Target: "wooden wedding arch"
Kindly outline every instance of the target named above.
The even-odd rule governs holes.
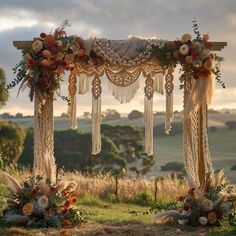
[[[145,150],[149,156],[153,154],[153,122],[152,111],[153,103],[152,99],[155,92],[166,95],[166,108],[165,131],[170,132],[173,116],[173,74],[175,65],[179,62],[182,66],[183,72],[180,79],[183,85],[184,109],[184,116],[183,123],[184,133],[183,137],[185,166],[190,179],[198,185],[203,184],[207,173],[213,171],[213,167],[208,146],[207,125],[207,107],[211,100],[213,81],[213,71],[211,67],[204,69],[202,65],[198,66],[192,62],[187,62],[187,55],[189,60],[196,60],[193,53],[182,55],[180,50],[184,49],[183,45],[187,45],[194,53],[195,42],[199,42],[204,48],[211,51],[205,58],[201,59],[204,63],[210,58],[210,62],[214,61],[213,51],[219,51],[226,46],[227,42],[210,42],[206,39],[197,37],[195,41],[190,38],[173,41],[164,41],[156,39],[147,39],[133,38],[126,40],[93,39],[83,40],[79,38],[70,38],[62,34],[54,35],[54,40],[70,46],[64,54],[64,61],[69,60],[68,50],[73,54],[69,63],[70,76],[68,82],[68,88],[70,101],[69,112],[71,119],[71,126],[76,128],[76,93],[84,94],[89,91],[89,78],[92,77],[92,154],[100,153],[101,147],[100,127],[101,121],[101,77],[106,76],[114,97],[121,102],[129,102],[139,87],[139,78],[143,77],[145,81],[144,94]],[[35,132],[34,141],[34,176],[39,175],[44,176],[54,181],[56,176],[55,172],[56,168],[53,149],[53,100],[51,95],[43,94],[34,86],[34,115],[35,119],[34,128]],[[14,41],[13,45],[18,49],[23,51],[23,55],[32,52],[31,56],[35,57],[46,50],[57,56],[59,52],[53,52],[53,47],[46,41],[47,35],[42,35],[41,39],[37,38],[32,41]],[[31,50],[36,41],[41,42],[42,48]],[[56,44],[56,50],[63,45]],[[26,69],[32,72],[32,66]],[[27,78],[32,82],[32,76]],[[76,43],[77,47],[72,48]],[[164,58],[160,55],[164,53]],[[24,58],[26,62],[31,62]]]

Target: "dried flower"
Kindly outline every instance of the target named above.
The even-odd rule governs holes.
[[[22,209],[23,214],[27,216],[31,215],[33,211],[33,204],[32,203],[28,203],[24,205]]]
[[[191,40],[192,38],[192,36],[188,33],[186,33],[181,36],[181,41],[182,43],[186,43],[186,42]]]
[[[203,34],[202,38],[204,41],[208,41],[209,39],[209,35],[207,34]]]
[[[45,208],[47,207],[49,202],[48,198],[44,195],[45,196],[41,196],[38,200],[38,204],[42,207]]]
[[[212,210],[214,205],[213,201],[209,200],[210,199],[206,199],[202,202],[202,206],[203,210],[207,212]]]
[[[191,56],[186,56],[185,59],[185,61],[187,64],[191,64],[193,61],[193,57]]]
[[[187,44],[183,44],[180,48],[180,53],[183,55],[187,55],[189,52],[189,46]]]
[[[33,51],[38,52],[42,50],[43,46],[42,42],[39,40],[35,40],[32,45],[32,47]]]
[[[199,217],[199,221],[200,225],[205,226],[208,222],[208,221],[207,217]]]
[[[208,214],[208,219],[209,223],[213,225],[214,224],[218,221],[216,220],[218,220],[216,215],[215,212],[211,212],[209,213]]]
[[[214,66],[214,61],[211,59],[207,59],[204,63],[204,67],[208,70],[212,69]]]

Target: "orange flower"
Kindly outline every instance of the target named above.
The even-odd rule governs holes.
[[[55,39],[53,35],[52,34],[48,34],[48,36],[47,34],[45,38],[44,41],[45,39],[45,44],[50,47],[54,45],[55,41]]]
[[[81,57],[85,56],[85,50],[81,48],[78,53],[78,56]]]
[[[218,220],[216,215],[215,212],[211,212],[209,213],[208,214],[208,220],[210,224],[214,225],[217,221]]]
[[[41,65],[47,67],[50,65],[49,61],[46,59],[45,59],[41,61]]]
[[[28,203],[24,205],[22,209],[23,214],[27,216],[31,215],[33,211],[33,204],[32,203]]]
[[[63,229],[60,231],[60,235],[63,236],[69,236],[70,234],[68,230]]]
[[[192,37],[189,33],[185,33],[185,34],[181,36],[181,41],[182,43],[186,43],[186,42],[191,40],[192,38]]]
[[[43,52],[42,52],[44,57],[47,59],[51,57],[51,52],[48,50],[43,50]]]
[[[78,198],[75,196],[72,197],[68,199],[68,201],[71,202],[69,203],[74,205],[78,204]]]

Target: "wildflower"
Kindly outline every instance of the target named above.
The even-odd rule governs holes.
[[[22,209],[23,214],[27,216],[31,215],[33,211],[33,204],[32,203],[28,203],[24,205]]]
[[[45,208],[47,207],[49,202],[48,198],[44,195],[45,196],[41,196],[38,200],[38,204],[42,207]]]

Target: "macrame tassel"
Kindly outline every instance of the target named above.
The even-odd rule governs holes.
[[[159,93],[162,94],[164,93],[164,78],[162,73],[159,73],[155,75],[154,78],[154,86],[153,84],[154,91]]]
[[[126,86],[118,86],[113,83],[109,80],[108,81],[108,86],[111,91],[112,91],[112,95],[114,96],[116,100],[118,100],[121,104],[130,102],[133,98],[135,94],[140,87],[139,79],[138,79],[135,81],[130,85],[125,87]]]
[[[53,140],[54,134],[53,109],[53,97],[47,97],[43,106],[40,101],[40,96],[39,98],[38,93],[36,90],[35,94],[34,109],[34,156],[33,175],[35,179],[38,175],[45,179],[49,179],[52,183],[56,183],[56,167],[54,155],[54,144]]]
[[[69,77],[69,83],[68,87],[69,93],[70,103],[68,107],[68,115],[69,113],[71,123],[70,124],[71,128],[75,129],[76,127],[77,129],[77,119],[76,114],[77,102],[76,93],[77,89],[76,82],[77,84],[77,79],[74,73],[72,72]]]
[[[145,81],[145,85],[146,84],[144,89],[145,93],[144,104],[144,115],[145,133],[145,153],[149,156],[153,155],[153,92],[154,94],[153,86],[154,82],[151,76],[149,75],[148,75]]]
[[[169,67],[167,73],[165,80],[166,79],[165,87],[166,93],[166,107],[165,124],[165,133],[169,134],[170,131],[172,127],[171,124],[173,120],[174,115],[173,110],[173,87],[174,89],[173,81],[174,77],[173,76],[174,69],[171,67]]]
[[[149,156],[153,155],[153,98],[149,99],[145,96],[144,110],[144,114],[145,132],[145,153]]]
[[[98,75],[95,75],[95,78],[93,79],[92,86],[92,154],[94,155],[98,154],[101,150],[101,130],[100,128],[102,119],[101,118],[101,83],[100,79]]]
[[[88,78],[86,74],[80,74],[79,77],[79,86],[78,93],[84,95],[82,94],[86,94],[89,90],[89,83]]]

